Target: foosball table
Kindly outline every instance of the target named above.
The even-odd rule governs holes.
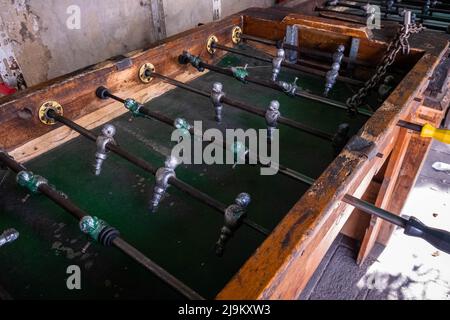
[[[386,244],[395,225],[405,229],[407,235],[420,237],[448,253],[450,238],[448,232],[429,228],[416,219],[398,216],[433,138],[449,143],[450,135],[439,126],[448,108],[448,37],[414,24],[406,13],[402,27],[393,24],[376,31],[354,23],[296,13],[287,9],[260,9],[254,8],[175,36],[147,48],[122,55],[0,100],[0,299],[138,299],[297,299],[334,239],[342,232],[362,242],[356,262],[362,263],[376,242]],[[196,155],[214,149],[214,153],[231,155],[231,163],[183,162],[173,154],[174,145],[183,141],[200,148]],[[257,129],[264,133],[269,150],[264,154],[250,146],[247,139],[220,140],[219,135],[230,129]],[[70,274],[78,268],[82,277],[81,288],[70,287]]]

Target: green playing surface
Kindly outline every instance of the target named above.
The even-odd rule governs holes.
[[[154,177],[111,153],[107,159],[101,177],[95,177],[91,172],[96,147],[92,142],[80,137],[27,163],[28,169],[45,177],[86,211],[105,220],[120,230],[122,237],[178,278],[207,298],[213,298],[266,238],[244,224],[227,245],[225,254],[221,259],[214,255],[214,246],[223,224],[223,216],[171,186],[156,215],[146,211],[154,181]],[[0,232],[7,228],[17,228],[21,237],[15,242],[0,249],[0,286],[14,298],[113,299],[150,298],[180,298],[178,294],[117,249],[92,243],[83,254],[82,250],[91,240],[79,231],[77,221],[42,195],[32,195],[15,184],[14,176],[11,172],[0,187]],[[253,198],[248,210],[248,217],[271,231],[309,187],[282,175],[260,176],[258,167],[240,165],[234,168],[230,165],[182,165],[177,170],[177,177],[226,204],[231,204],[238,193],[247,191]],[[209,91],[214,80],[222,82],[226,93],[231,98],[248,102],[265,110],[272,99],[280,101],[282,115],[333,134],[340,123],[347,122],[351,125],[351,133],[355,134],[365,121],[364,117],[349,118],[345,111],[305,99],[289,97],[280,92],[249,84],[243,84],[234,79],[210,72],[190,83],[194,86]],[[173,118],[182,117],[189,121],[202,120],[204,128],[265,128],[265,119],[224,105],[224,122],[218,126],[214,121],[214,110],[209,100],[180,89],[175,89],[148,103],[148,107]],[[116,139],[122,147],[158,167],[162,166],[173,145],[170,139],[172,128],[155,120],[133,118],[128,114],[112,121],[117,129]],[[280,163],[314,178],[318,177],[333,159],[333,151],[329,142],[280,124]],[[221,62],[222,66],[249,64],[250,75],[269,78],[272,70],[267,65],[242,60],[236,56],[228,56]],[[82,290],[68,290],[66,284],[66,268],[71,265],[81,266]],[[324,87],[323,79],[298,74],[301,88],[320,94]],[[355,89],[339,82],[329,97],[344,102]],[[291,81],[296,74],[283,70],[281,79]]]

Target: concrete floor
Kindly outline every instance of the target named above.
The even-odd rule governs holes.
[[[361,267],[357,266],[355,261],[358,245],[354,240],[341,235],[335,241],[299,299],[368,300],[414,300],[429,299],[450,300],[450,255],[440,252],[423,240],[409,237],[404,235],[402,229],[396,229],[386,249],[379,245],[374,249],[371,255]],[[428,225],[450,231],[450,173],[434,171],[432,164],[437,161],[446,163],[450,163],[450,146],[438,142],[434,142],[416,184],[409,197],[401,215],[406,216],[413,215]]]

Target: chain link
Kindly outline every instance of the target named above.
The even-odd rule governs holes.
[[[408,40],[411,35],[419,32],[425,29],[421,24],[411,24],[407,27],[403,25],[400,29],[393,41],[389,43],[387,50],[381,61],[377,67],[375,73],[365,84],[358,92],[346,101],[347,106],[351,114],[355,114],[358,112],[358,108],[367,96],[370,90],[377,86],[386,73],[388,68],[395,62],[396,57],[401,49],[403,54],[409,54],[410,48]]]

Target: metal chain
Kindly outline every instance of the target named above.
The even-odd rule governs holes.
[[[358,108],[366,97],[371,89],[377,86],[386,73],[388,68],[393,64],[399,51],[402,50],[402,54],[409,54],[410,48],[408,40],[411,35],[419,32],[425,29],[421,24],[411,24],[408,26],[402,26],[393,41],[389,44],[386,52],[378,66],[375,73],[356,94],[347,100],[346,103],[350,113],[355,114],[358,112]]]

